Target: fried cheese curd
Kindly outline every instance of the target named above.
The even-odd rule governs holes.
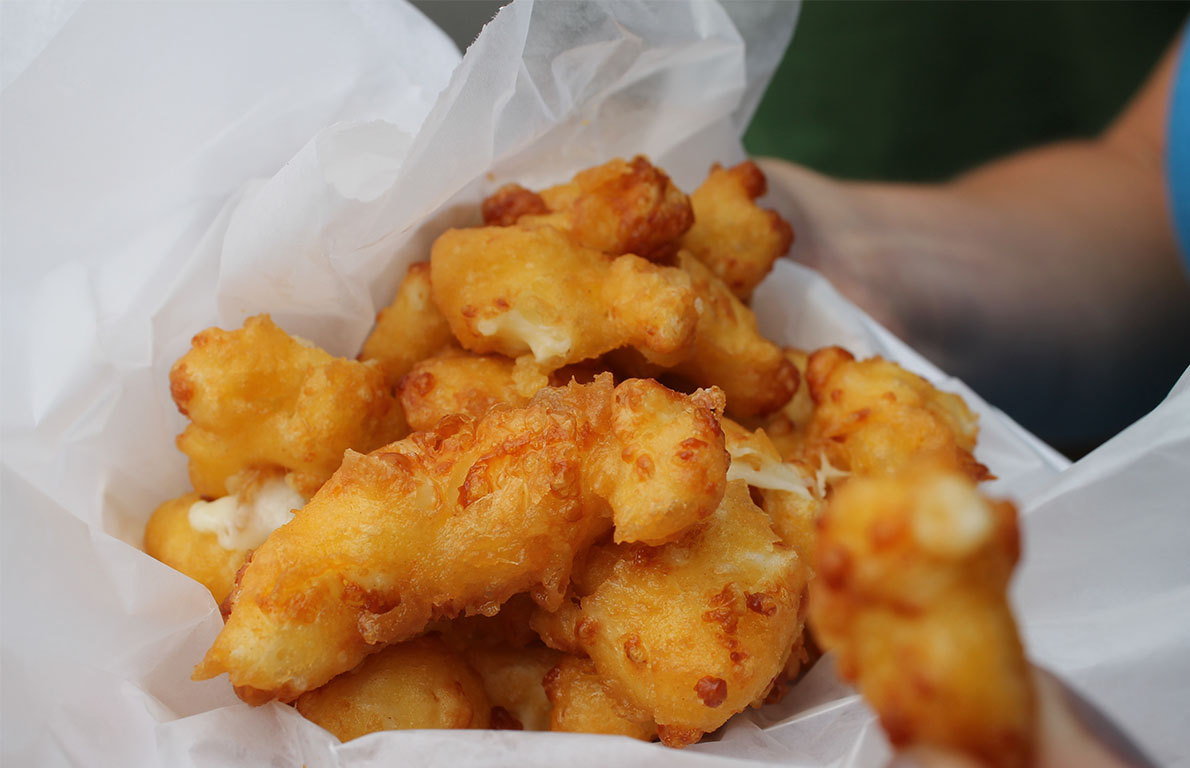
[[[752,501],[745,481],[730,481],[722,502],[712,517],[676,541],[657,548],[638,544],[605,544],[594,547],[574,575],[569,599],[552,613],[541,609],[530,622],[547,644],[565,652],[590,658],[607,692],[623,704],[630,720],[656,724],[661,742],[678,748],[695,742],[755,702],[762,700],[781,674],[801,629],[801,603],[810,572],[805,562],[773,532],[768,517]]]
[[[650,742],[657,735],[657,727],[650,721],[637,721],[623,703],[608,692],[592,660],[560,653],[560,660],[544,677],[544,688],[551,706],[549,714],[549,729],[555,731],[620,735]]]
[[[817,576],[811,587],[810,618],[818,643],[835,653],[840,676],[855,683],[876,713],[894,746],[932,746],[961,752],[985,766],[1032,766],[1036,706],[1027,663],[1007,598],[1008,581],[1020,553],[1016,514],[1012,503],[989,500],[977,493],[971,480],[951,468],[915,470],[890,478],[855,478],[838,488],[821,519],[818,537]]]
[[[803,448],[807,454],[820,453],[833,467],[855,474],[869,476],[891,475],[922,461],[957,470],[976,481],[991,478],[987,468],[973,459],[978,429],[978,418],[957,395],[939,390],[923,378],[879,357],[858,361],[848,352],[836,346],[815,351],[807,361],[806,380],[815,406]]]
[[[229,549],[222,547],[215,532],[195,530],[188,517],[191,507],[201,500],[201,495],[192,492],[165,502],[154,511],[146,526],[143,540],[144,552],[200,583],[209,590],[217,603],[222,603],[232,589],[236,574],[248,555],[247,549]]]
[[[523,405],[541,386],[543,381],[553,386],[563,386],[572,380],[588,384],[603,372],[597,361],[588,361],[563,367],[544,377],[534,369],[527,370],[510,359],[499,355],[478,355],[452,347],[415,364],[410,372],[398,382],[397,394],[411,428],[417,431],[430,430],[440,419],[460,413],[477,419],[496,404]]]
[[[676,242],[691,226],[694,220],[690,199],[674,185],[668,176],[641,155],[630,160],[614,159],[604,164],[581,171],[570,181],[536,193],[514,184],[504,186],[482,203],[485,224],[500,226],[520,225],[524,227],[551,226],[569,233],[576,242],[588,248],[614,255],[633,254],[650,259],[672,253]]]
[[[674,372],[700,386],[710,386],[712,382],[725,391],[728,412],[744,417],[760,416],[778,410],[796,394],[800,380],[798,370],[777,345],[765,338],[758,330],[755,314],[728,290],[727,286],[697,259],[684,251],[678,254],[678,265],[689,277],[700,303],[700,315],[691,350],[681,361],[671,367]]]
[[[375,327],[363,344],[359,359],[363,361],[376,360],[390,385],[394,385],[411,370],[414,364],[455,343],[449,326],[433,302],[430,279],[430,263],[418,262],[410,266],[391,304],[378,313]]]
[[[813,469],[804,464],[784,461],[775,446],[762,429],[751,431],[729,419],[723,419],[721,424],[725,434],[725,444],[731,458],[727,480],[744,480],[752,490],[753,497],[770,518],[774,532],[807,563],[812,563],[814,551],[816,517],[822,503],[822,493],[817,487]]]
[[[548,226],[534,229],[512,226],[448,230],[435,241],[431,253],[433,297],[462,347],[477,353],[498,353],[514,358],[528,355],[547,371],[598,356],[622,346],[634,347],[650,360],[667,359],[686,351],[699,319],[689,278],[682,270],[655,265],[635,255],[612,256],[578,244],[564,232]]]
[[[791,362],[797,370],[801,384],[791,399],[778,410],[765,417],[744,420],[747,426],[763,428],[766,434],[776,448],[783,459],[789,460],[801,457],[803,453],[803,444],[814,409],[814,405],[809,386],[804,382],[809,356],[805,351],[787,347],[782,350],[787,360]]]
[[[512,595],[528,591],[542,607],[556,608],[564,597],[574,558],[613,525],[653,540],[675,537],[717,508],[725,487],[726,457],[711,395],[659,397],[657,382],[634,380],[614,386],[606,374],[591,384],[544,389],[521,408],[494,408],[478,421],[461,415],[366,455],[348,451],[339,470],[297,514],[254,551],[231,595],[228,621],[193,676],[203,680],[226,672],[242,699],[257,704],[274,698],[289,701],[355,666],[369,654],[420,633],[431,620],[475,613],[495,613]],[[678,472],[667,471],[670,455],[684,467]],[[653,499],[664,499],[664,506],[644,506]],[[662,427],[644,430],[651,419]]]
[[[390,646],[366,659],[355,669],[338,676],[317,690],[309,691],[297,698],[295,706],[302,715],[329,731],[344,742],[381,730],[489,728],[491,721],[491,706],[480,677],[461,656],[450,649],[438,635],[428,635]]]
[[[409,425],[415,431],[431,430],[443,417],[458,414],[480,417],[497,404],[522,405],[530,398],[521,394],[517,379],[514,360],[498,355],[478,355],[459,350],[449,350],[436,356],[417,362],[397,384],[397,393]]]
[[[189,457],[191,486],[205,498],[217,498],[228,494],[227,480],[243,470],[261,467],[279,467],[288,470],[298,491],[308,498],[333,474],[347,449],[369,451],[402,436],[406,430],[400,408],[383,373],[376,365],[341,359],[285,333],[265,315],[248,318],[241,330],[208,329],[194,336],[191,349],[170,370],[171,393],[180,412],[191,420],[177,440],[177,447]]]
[[[765,194],[767,186],[765,176],[751,160],[727,169],[714,163],[706,180],[691,196],[695,222],[681,239],[681,246],[709,268],[742,301],[748,301],[754,290],[768,273],[776,259],[788,252],[794,237],[792,227],[774,211],[761,208],[755,204],[755,199]]]
[[[206,586],[217,603],[222,604],[232,589],[237,573],[247,559],[250,551],[264,541],[271,532],[291,518],[292,510],[301,507],[307,500],[293,488],[285,471],[274,468],[244,470],[228,479],[227,485],[231,493],[214,501],[205,501],[195,492],[164,502],[153,513],[146,526],[143,542],[146,553]]]

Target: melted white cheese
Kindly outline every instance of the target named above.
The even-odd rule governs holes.
[[[515,308],[496,317],[481,319],[475,323],[476,330],[484,336],[507,335],[528,345],[537,362],[542,363],[564,358],[571,349],[572,341],[569,335],[564,329],[542,325],[531,321]]]
[[[746,446],[738,445],[731,448],[731,461],[727,474],[727,480],[743,480],[753,487],[765,489],[788,491],[804,498],[811,498],[808,478],[794,465],[772,460],[756,450]]]
[[[293,518],[293,510],[303,507],[306,500],[292,486],[287,477],[269,479],[258,487],[251,502],[246,504],[239,494],[228,495],[210,502],[200,501],[193,504],[189,511],[189,520],[191,527],[198,531],[216,533],[221,547],[230,550],[254,549],[264,542],[273,531]]]

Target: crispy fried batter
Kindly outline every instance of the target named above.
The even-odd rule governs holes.
[[[211,592],[217,603],[221,603],[231,591],[237,573],[248,554],[247,550],[222,548],[215,533],[195,530],[190,524],[189,513],[191,506],[202,499],[197,493],[190,493],[165,502],[154,511],[147,524],[144,535],[144,549],[147,554],[201,583]]]
[[[780,454],[763,430],[751,431],[728,419],[723,419],[721,423],[725,434],[725,445],[731,457],[728,480],[746,480],[753,493],[753,497],[770,518],[774,530],[786,545],[790,545],[804,562],[811,564],[814,551],[816,517],[823,500],[818,493],[811,468],[801,464],[782,461]]]
[[[881,357],[858,362],[847,350],[830,346],[812,354],[807,364],[806,379],[815,407],[804,449],[812,460],[814,452],[822,452],[833,466],[861,475],[881,476],[894,474],[921,461],[960,471],[977,481],[991,477],[985,467],[972,456],[978,432],[978,418],[957,395],[938,390],[926,380]]]
[[[460,414],[478,418],[496,404],[517,406],[525,404],[543,385],[562,386],[574,380],[580,383],[591,383],[603,370],[593,361],[568,365],[545,376],[532,363],[519,365],[511,359],[498,355],[478,355],[452,347],[415,364],[410,372],[398,383],[397,392],[411,429],[424,431],[430,429],[443,417]]]
[[[1005,593],[1019,550],[1016,514],[1011,503],[990,501],[977,494],[971,481],[959,474],[932,471],[904,473],[894,478],[855,478],[836,492],[821,520],[818,542],[818,576],[812,584],[811,621],[821,646],[836,653],[839,675],[856,683],[876,712],[894,746],[927,745],[962,751],[986,766],[1031,766],[1035,704],[1027,665]]]
[[[802,457],[804,453],[803,445],[814,408],[809,386],[802,383],[790,400],[777,411],[767,417],[749,420],[745,423],[751,427],[762,427],[784,460],[789,460]],[[782,351],[786,358],[797,368],[800,380],[804,383],[809,354],[803,351],[786,347]]]
[[[397,388],[398,395],[411,428],[418,431],[430,430],[442,418],[450,415],[461,414],[476,418],[480,417],[496,404],[521,405],[529,399],[520,394],[514,372],[514,362],[506,357],[495,355],[476,355],[460,351],[452,351],[417,362],[407,376],[401,379]]]
[[[676,516],[698,519],[718,504],[723,486],[679,488],[664,471],[647,477],[624,472],[623,452],[649,450],[649,439],[636,435],[626,444],[616,426],[637,401],[631,393],[650,382],[625,382],[613,391],[609,375],[590,384],[543,390],[523,408],[495,408],[479,421],[460,416],[367,455],[348,452],[340,469],[290,523],[277,530],[253,555],[233,593],[230,619],[194,675],[198,680],[227,672],[242,697],[254,704],[272,698],[289,700],[347,670],[384,645],[410,638],[434,619],[468,613],[493,613],[516,592],[531,591],[539,604],[553,608],[561,602],[575,557],[622,514],[611,494],[617,481],[636,484],[640,498],[652,497],[655,483],[675,491],[669,503]],[[653,418],[688,423],[691,437],[707,438],[705,407],[684,397]],[[722,443],[697,450],[692,460],[712,462],[723,455]],[[664,431],[656,448],[667,449],[674,432]]]
[[[516,185],[507,185],[483,203],[484,222],[491,225],[552,226],[566,231],[581,245],[613,255],[630,254],[651,258],[672,254],[677,239],[692,226],[694,216],[689,198],[674,185],[666,174],[641,155],[627,161],[618,158],[578,173],[571,182],[551,187],[537,194]]]
[[[381,730],[487,728],[491,718],[491,707],[481,679],[462,657],[453,651],[436,635],[427,635],[388,648],[367,658],[358,668],[337,677],[317,690],[306,692],[295,701],[296,708],[303,716],[328,730],[344,742]]]
[[[394,385],[409,372],[413,364],[454,343],[454,338],[446,321],[433,303],[430,280],[430,265],[427,261],[411,264],[391,304],[378,313],[375,327],[364,343],[358,359],[365,361],[376,360],[382,369],[390,385]]]
[[[492,704],[502,710],[498,720],[494,718],[493,728],[538,731],[550,730],[550,704],[543,681],[560,657],[558,652],[537,643],[523,648],[513,648],[506,646],[488,646],[475,644],[463,653],[475,670],[479,673]]]
[[[754,313],[740,302],[707,268],[689,254],[683,252],[678,255],[679,265],[690,277],[701,304],[700,315],[691,351],[686,358],[672,368],[675,372],[700,386],[719,385],[727,395],[727,412],[744,417],[763,415],[779,409],[793,397],[799,387],[798,371],[777,346],[759,334]]]
[[[657,726],[646,718],[642,721],[621,701],[608,692],[591,660],[569,655],[561,655],[560,659],[545,677],[545,688],[551,708],[549,714],[549,730],[558,731],[621,735],[650,742],[657,734]]]
[[[678,269],[657,266],[631,254],[614,258],[574,243],[564,232],[548,227],[528,230],[518,226],[447,230],[432,246],[433,296],[462,346],[477,353],[497,352],[513,358],[529,354],[548,371],[597,356],[626,344],[638,349],[648,357],[671,356],[687,349],[698,320],[689,278]]]
[[[678,541],[658,548],[638,544],[595,546],[573,579],[574,597],[553,613],[537,612],[531,623],[546,643],[572,653],[587,653],[609,691],[643,716],[656,721],[662,741],[671,746],[691,744],[766,693],[783,668],[796,637],[800,635],[799,607],[810,570],[773,532],[766,516],[751,500],[746,482],[732,481],[715,515]]]
[[[400,409],[382,373],[375,365],[340,359],[286,334],[265,315],[249,318],[241,330],[229,332],[214,327],[194,336],[192,349],[173,366],[170,374],[171,392],[178,408],[192,422],[177,439],[178,448],[190,458],[190,479],[197,493],[213,499],[228,494],[227,479],[244,470],[256,467],[279,467],[291,470],[296,488],[305,496],[311,496],[340,465],[345,449],[367,451],[399,437],[406,431]]]
[[[615,541],[658,545],[670,540],[690,526],[710,515],[723,494],[729,462],[718,417],[723,411],[723,395],[717,390],[699,390],[687,398],[650,379],[634,379],[617,386],[611,427],[620,453],[604,465],[609,469],[601,484],[601,492],[615,510]]]
[[[482,201],[481,210],[484,223],[490,226],[514,226],[522,216],[539,216],[551,213],[542,196],[518,184],[510,183],[501,187],[493,194]]]
[[[768,273],[776,259],[788,252],[794,237],[792,227],[774,211],[761,208],[753,202],[766,192],[766,178],[753,161],[746,161],[727,170],[714,163],[707,178],[691,197],[695,223],[681,239],[681,247],[689,251],[731,289],[741,301],[748,301],[753,291]]]

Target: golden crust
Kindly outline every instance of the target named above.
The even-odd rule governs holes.
[[[754,313],[734,296],[704,265],[685,251],[677,255],[680,268],[688,274],[700,303],[700,315],[692,347],[686,357],[673,367],[673,371],[700,386],[720,386],[727,396],[727,413],[745,417],[764,415],[780,408],[792,398],[799,388],[798,370],[779,348],[759,333]]]
[[[613,255],[632,254],[653,260],[672,253],[675,241],[693,224],[694,216],[689,198],[674,185],[666,174],[641,155],[627,161],[618,158],[580,172],[570,182],[549,188],[537,194],[516,185],[506,185],[483,203],[484,222],[491,225],[552,226],[568,232],[575,241],[589,248]]]
[[[352,667],[370,653],[419,633],[431,620],[469,613],[495,613],[512,595],[529,590],[540,605],[556,608],[565,591],[575,557],[608,528],[619,510],[605,493],[610,480],[622,474],[624,445],[613,427],[616,409],[632,408],[631,398],[622,404],[614,395],[609,375],[590,384],[543,390],[523,408],[496,408],[478,421],[462,417],[444,420],[432,432],[422,432],[366,455],[348,452],[340,469],[297,515],[255,551],[233,594],[229,620],[194,675],[198,680],[227,672],[244,699],[256,704],[274,697],[287,701]],[[698,505],[714,508],[720,497],[704,487],[681,489],[672,501],[675,510],[691,510],[695,519],[704,516]],[[694,403],[688,413],[680,407],[654,415],[659,419],[687,419],[694,429],[703,419]],[[662,474],[633,480],[647,496],[651,484],[669,482]]]
[[[198,493],[190,493],[165,502],[154,511],[147,524],[144,535],[144,549],[147,554],[201,583],[211,592],[217,603],[222,603],[232,589],[237,572],[247,558],[248,550],[231,550],[221,547],[216,533],[194,530],[189,521],[189,510],[194,503],[202,499]]]
[[[320,688],[303,694],[295,702],[296,709],[304,716],[332,733],[344,742],[381,730],[488,728],[491,720],[491,706],[480,678],[461,656],[454,652],[436,635],[426,635],[388,648],[368,658],[354,670],[338,676]]]
[[[820,522],[817,577],[811,586],[810,618],[819,644],[836,654],[838,673],[856,683],[879,717],[894,746],[927,745],[960,751],[988,766],[1023,766],[1033,764],[1035,704],[1027,663],[1005,593],[1019,550],[1016,514],[1011,503],[984,500],[969,479],[955,473],[913,471],[891,478],[855,478],[836,492]]]
[[[499,353],[512,358],[529,355],[548,372],[566,365],[595,357],[625,344],[647,355],[672,355],[688,347],[698,318],[688,277],[679,270],[655,265],[631,254],[614,258],[576,243],[561,231],[550,227],[527,229],[517,226],[448,230],[434,242],[431,259],[434,298],[462,347],[477,353]]]
[[[766,192],[766,179],[758,167],[750,160],[725,170],[718,164],[713,165],[707,178],[691,197],[695,223],[681,239],[681,246],[709,268],[742,301],[748,301],[753,291],[771,269],[774,262],[789,250],[794,236],[791,226],[774,211],[761,208],[753,201]]]
[[[410,427],[417,432],[431,429],[444,417],[460,414],[476,418],[483,416],[492,406],[500,404],[523,405],[529,398],[520,394],[512,360],[498,355],[476,355],[453,350],[418,362],[398,383],[397,392]]]
[[[662,741],[671,746],[683,746],[718,728],[730,717],[764,696],[781,672],[800,629],[799,608],[810,569],[772,531],[765,514],[753,504],[744,481],[732,481],[714,516],[678,541],[658,548],[641,545],[602,545],[593,549],[574,579],[575,595],[555,613],[538,612],[531,622],[545,641],[564,651],[589,655],[609,692],[627,704],[637,718],[656,721]]]
[[[493,707],[503,711],[493,721],[493,726],[503,729],[539,731],[550,730],[550,716],[551,706],[543,681],[560,657],[558,652],[537,643],[521,648],[475,644],[464,651],[464,655],[481,677]]]
[[[630,709],[608,691],[591,660],[563,654],[545,678],[545,688],[551,708],[549,714],[549,729],[555,731],[620,735],[647,741],[653,740],[657,734],[657,726],[650,721],[636,719]]]
[[[336,358],[324,351],[293,338],[272,323],[267,314],[247,319],[242,330],[207,329],[194,337],[191,350],[174,365],[170,374],[171,392],[179,410],[192,421],[177,440],[178,448],[190,458],[190,476],[194,489],[205,497],[214,498],[228,494],[227,480],[243,470],[261,467],[280,467],[290,471],[298,491],[308,497],[337,469],[347,449],[367,451],[399,437],[406,431],[401,413],[382,372],[374,365]]]
[[[415,363],[455,343],[449,326],[433,302],[430,279],[430,263],[420,262],[410,266],[391,304],[378,313],[375,327],[363,344],[359,359],[363,361],[376,360],[390,385],[394,385],[409,372]]]
[[[803,448],[812,460],[814,451],[824,453],[833,466],[861,475],[886,476],[925,462],[959,471],[976,481],[990,478],[987,468],[972,457],[978,432],[978,418],[957,395],[938,390],[925,379],[879,357],[859,362],[847,351],[833,346],[813,352],[807,364],[806,379],[815,407]]]

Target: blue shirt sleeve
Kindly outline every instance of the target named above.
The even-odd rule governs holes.
[[[1183,266],[1190,276],[1190,45],[1187,38],[1183,38],[1175,67],[1173,89],[1170,98],[1167,149],[1168,184],[1175,232],[1181,250]]]

